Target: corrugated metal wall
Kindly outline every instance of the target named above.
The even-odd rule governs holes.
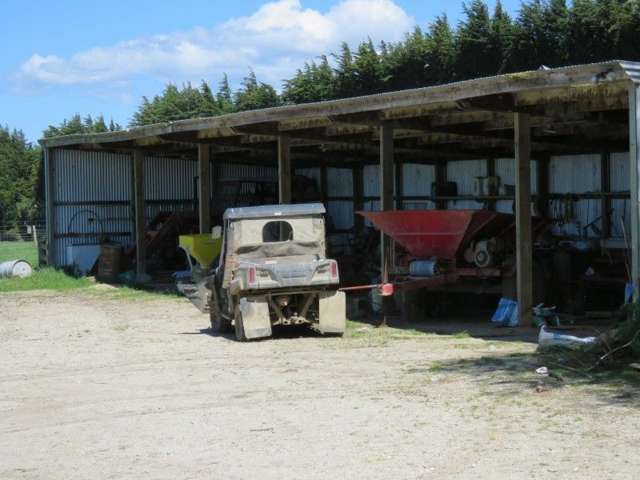
[[[126,243],[131,242],[132,218],[129,200],[131,193],[131,162],[129,156],[102,152],[92,152],[69,150],[52,150],[54,178],[54,210],[53,219],[55,239],[55,265],[65,265],[67,246],[76,244],[98,243],[104,234],[114,241]]]
[[[54,173],[54,212],[56,265],[66,264],[66,246],[77,243],[96,243],[104,235],[123,243],[132,242],[132,220],[130,202],[132,183],[131,159],[128,155],[110,153],[68,150],[52,150]],[[554,228],[557,235],[580,235],[592,221],[601,229],[601,202],[599,198],[570,201],[570,194],[599,192],[601,185],[601,155],[552,156],[549,165],[549,193],[568,196],[550,201],[550,214],[555,218],[564,218],[566,222]],[[145,157],[145,197],[147,201],[145,216],[148,221],[161,211],[191,210],[194,204],[197,163],[195,159],[180,159],[164,157]],[[327,210],[331,221],[339,233],[329,240],[334,244],[348,246],[353,240],[351,230],[354,225],[353,178],[351,168],[327,168]],[[269,165],[242,165],[225,163],[216,165],[212,172],[214,191],[225,181],[237,180],[277,182],[277,167]],[[428,197],[435,178],[435,166],[405,163],[403,167],[402,185],[404,197]],[[472,195],[475,177],[487,175],[487,160],[450,161],[447,165],[447,180],[457,182],[459,195]],[[611,192],[629,192],[628,152],[610,154]],[[363,167],[364,210],[379,209],[379,167],[373,163]],[[629,232],[629,199],[612,199],[611,237],[621,237],[623,219]],[[514,184],[514,160],[510,158],[495,159],[495,174],[500,177],[502,184]],[[409,209],[434,208],[434,203],[427,199],[404,199],[401,207]],[[484,204],[471,200],[448,201],[448,208],[482,208]],[[320,168],[296,169],[296,173],[313,178],[320,184]],[[512,213],[512,200],[496,202],[496,210]],[[532,161],[532,193],[536,194],[538,184],[536,162]]]
[[[515,158],[499,158],[495,160],[495,175],[499,177],[501,185],[508,185],[515,186]],[[513,213],[513,200],[500,200],[496,202],[496,211],[509,214]],[[538,183],[537,172],[537,161],[533,160],[531,162],[531,194],[537,194],[537,187]]]
[[[627,151],[622,153],[615,153],[611,154],[609,167],[611,192],[630,192],[629,155]],[[631,224],[630,199],[612,199],[611,204],[611,237],[622,237],[625,231],[627,236],[631,233]],[[623,233],[622,225],[624,221],[625,230]]]
[[[107,237],[111,240],[124,244],[132,243],[133,219],[130,201],[132,190],[132,164],[130,155],[102,152],[55,149],[50,153],[54,171],[54,205],[55,265],[62,266],[67,263],[66,252],[69,245],[99,243],[102,238]],[[197,160],[166,157],[148,156],[145,160],[145,219],[149,221],[162,211],[174,211],[193,210],[194,206],[197,171]],[[277,168],[268,166],[229,164],[216,164],[212,172],[212,181],[233,180],[277,181]]]
[[[453,181],[457,183],[458,195],[473,195],[474,181],[476,177],[487,176],[486,160],[465,160],[463,161],[454,161],[447,163],[447,181]],[[482,208],[483,204],[472,200],[447,201],[447,208],[452,209],[475,209]]]
[[[197,176],[197,161],[193,159],[184,159],[164,157],[150,157],[145,157],[144,168],[145,168],[144,179],[145,203],[145,219],[148,223],[161,212],[190,211],[194,209],[196,193],[195,180]]]
[[[551,158],[549,168],[549,193],[554,194],[566,194],[599,192],[601,188],[601,155],[574,155],[572,156],[555,156]],[[575,202],[569,197],[550,200],[550,216],[555,219],[562,219],[561,223],[554,226],[553,233],[557,235],[582,235],[586,226],[594,221],[597,227],[601,229],[601,199],[582,199]],[[589,230],[587,235],[596,236],[593,230]]]
[[[402,165],[402,195],[406,197],[419,196],[430,196],[431,189],[431,185],[436,179],[436,175],[435,166],[422,164],[412,164],[406,163]],[[403,209],[431,209],[435,208],[435,203],[429,200],[419,200],[403,200],[402,205]]]

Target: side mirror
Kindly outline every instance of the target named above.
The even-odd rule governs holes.
[[[222,227],[220,226],[215,226],[212,228],[211,235],[212,239],[217,239],[221,238],[222,234]]]

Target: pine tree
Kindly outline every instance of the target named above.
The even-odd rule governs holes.
[[[243,80],[241,84],[241,89],[235,92],[235,105],[238,111],[242,111],[249,110],[272,107],[279,105],[280,101],[278,94],[272,86],[258,81],[254,71],[250,69],[249,73]]]
[[[337,65],[334,71],[334,90],[337,98],[344,98],[354,96],[356,89],[355,85],[356,83],[355,71],[353,63],[353,57],[350,48],[346,42],[342,42],[340,54],[333,55],[337,60]]]
[[[458,52],[457,69],[461,77],[465,79],[488,76],[496,74],[496,66],[487,62],[491,41],[491,21],[487,5],[481,0],[472,0],[470,4],[464,4],[464,12],[467,18],[460,23],[458,30]]]
[[[609,58],[616,48],[611,32],[614,28],[619,10],[619,0],[574,0],[568,19],[568,43],[569,63],[587,63],[601,61]]]
[[[200,89],[201,101],[200,100],[201,105],[197,116],[206,117],[211,117],[219,114],[220,110],[217,102],[213,94],[209,85],[203,80],[201,83]]]
[[[380,60],[371,39],[366,42],[362,42],[359,46],[353,62],[353,73],[354,77],[353,90],[352,95],[364,95],[379,92],[382,88],[382,80]]]
[[[503,8],[500,0],[496,0],[494,13],[491,21],[490,34],[487,55],[487,59],[488,67],[497,74],[503,73],[507,67],[508,63],[508,56],[512,50],[513,36],[514,36],[513,25],[511,18]]]
[[[27,142],[22,131],[16,130],[11,131],[6,127],[0,127],[0,225],[16,228],[25,224],[30,224],[38,218],[38,205],[36,199],[36,191],[40,161],[40,149]]]
[[[220,80],[218,91],[216,95],[216,99],[219,111],[222,113],[230,113],[236,110],[233,101],[233,94],[229,84],[228,77],[225,72],[221,81]]]
[[[456,59],[456,46],[454,33],[450,26],[446,15],[440,15],[430,26],[426,37],[427,49],[427,62],[425,66],[426,73],[425,78],[425,85],[432,85],[453,82],[456,78],[454,67]]]

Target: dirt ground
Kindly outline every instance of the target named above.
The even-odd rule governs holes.
[[[355,323],[345,338],[288,337],[246,344],[208,334],[208,319],[181,298],[125,298],[91,291],[67,293],[18,293],[0,295],[0,479],[84,479],[89,478],[210,479],[430,479],[563,478],[626,479],[639,478],[640,395],[628,385],[615,383],[563,382],[535,374],[534,343],[418,332],[412,329],[376,329]]]

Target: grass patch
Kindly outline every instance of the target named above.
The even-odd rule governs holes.
[[[464,330],[464,331],[457,332],[451,335],[453,338],[460,339],[464,339],[471,338],[471,336],[468,331]]]
[[[52,268],[46,268],[34,271],[32,276],[25,278],[10,278],[0,279],[0,292],[24,291],[35,290],[48,290],[61,291],[86,288],[93,284],[85,278],[77,278],[70,276],[59,270]]]
[[[361,339],[378,341],[395,340],[414,338],[423,338],[432,337],[433,334],[423,332],[415,329],[388,327],[390,326],[379,327],[366,323],[351,320],[347,320],[347,328],[345,336],[349,338]]]
[[[86,292],[93,295],[120,300],[137,300],[172,299],[185,298],[177,292],[170,291],[166,292],[144,290],[144,289],[125,286],[110,286],[99,284]]]
[[[34,243],[29,241],[14,241],[10,242],[4,241],[0,243],[0,263],[7,261],[20,259],[28,261],[34,268],[38,265],[38,254]]]
[[[445,366],[443,363],[439,362],[436,361],[429,365],[429,370],[432,372],[436,372],[445,370]]]

